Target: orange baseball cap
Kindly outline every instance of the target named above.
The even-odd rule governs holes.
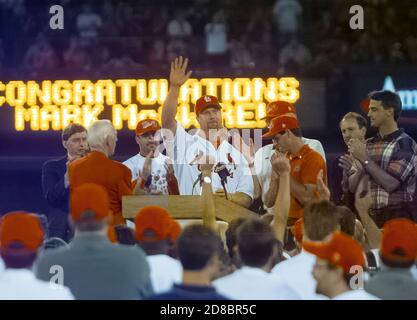
[[[181,227],[179,223],[174,219],[172,219],[171,224],[168,231],[168,236],[171,240],[172,242],[176,242],[179,237],[181,233]]]
[[[301,244],[303,241],[303,236],[304,232],[303,227],[304,229],[302,217],[295,222],[295,224],[291,227],[291,231],[295,238],[297,242]]]
[[[110,216],[110,204],[108,194],[106,189],[102,186],[97,184],[91,183],[86,183],[75,188],[71,190],[70,197],[70,205],[71,217],[73,221],[78,221],[86,211],[94,213],[96,220],[101,220]]]
[[[169,214],[167,210],[161,207],[157,206],[147,206],[139,210],[135,218],[135,234],[136,240],[141,241],[158,241],[165,240],[169,235],[169,231],[172,224],[172,219]]]
[[[148,132],[155,132],[160,130],[161,128],[160,123],[159,125],[158,121],[151,119],[144,119],[146,120],[139,121],[137,124],[136,129],[135,131],[137,136],[140,136]]]
[[[34,214],[22,211],[16,211],[5,214],[2,218],[0,225],[0,245],[1,249],[9,249],[12,244],[18,243],[28,250],[35,251],[42,245],[44,238],[44,231],[40,219]]]
[[[205,109],[209,107],[212,107],[217,108],[221,110],[221,106],[219,102],[218,101],[217,97],[209,95],[204,95],[197,100],[195,104],[195,111],[196,115],[197,115]]]
[[[388,259],[398,261],[402,261],[417,260],[417,226],[413,221],[403,218],[391,220],[385,223],[383,230],[381,245],[381,256]]]
[[[365,259],[363,250],[359,243],[352,238],[340,232],[335,232],[330,241],[322,243],[308,242],[304,242],[303,248],[307,251],[315,255],[319,258],[325,260],[334,265],[343,268],[344,272],[348,274],[350,271],[351,267],[357,265],[363,267],[365,266]]]
[[[293,104],[290,103],[285,101],[275,101],[269,103],[266,109],[266,118],[269,119],[273,119],[273,118],[281,116],[287,113],[296,113],[296,110]]]
[[[278,116],[280,117],[273,118],[268,132],[263,135],[262,136],[263,139],[271,138],[275,136],[279,133],[286,130],[299,128],[299,124],[297,120],[293,117],[285,116]]]

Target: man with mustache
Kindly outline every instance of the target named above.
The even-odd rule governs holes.
[[[162,195],[175,194],[179,194],[178,185],[174,173],[172,164],[169,158],[159,152],[158,148],[160,141],[160,125],[156,120],[146,119],[138,122],[135,132],[136,134],[135,140],[139,147],[139,153],[122,163],[127,166],[132,172],[132,179],[138,183],[144,194],[158,194]]]

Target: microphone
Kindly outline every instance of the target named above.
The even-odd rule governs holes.
[[[231,176],[230,175],[230,173],[226,166],[226,164],[222,162],[220,162],[216,164],[214,168],[214,172],[218,174],[220,178],[223,189],[225,193],[226,198],[228,201],[228,194],[226,186],[227,182],[227,177]]]

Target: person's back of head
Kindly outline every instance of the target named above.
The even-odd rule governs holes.
[[[168,255],[175,243],[181,231],[179,224],[174,220],[171,217],[167,210],[158,206],[147,206],[139,210],[135,218],[135,238],[139,246],[149,255],[163,254]]]
[[[243,265],[256,268],[262,268],[271,269],[276,260],[278,253],[278,243],[272,228],[263,221],[258,219],[251,219],[246,221],[238,228],[237,241],[239,255]]]
[[[344,206],[337,206],[337,209],[340,215],[340,231],[352,237],[354,237],[355,233],[355,225],[356,221],[355,220],[355,215],[348,207]]]
[[[40,219],[34,214],[22,211],[18,211],[5,214],[0,221],[0,254],[7,268],[12,269],[31,269],[34,262],[37,257],[38,251],[42,246],[44,239],[44,231],[42,227]]]
[[[90,232],[103,231],[103,235],[105,235],[105,231],[107,231],[107,227],[110,220],[110,204],[108,194],[104,187],[93,183],[87,183],[72,189],[70,195],[70,215],[72,224],[77,232]]]
[[[339,230],[340,226],[340,214],[337,209],[336,205],[329,201],[325,200],[315,201],[309,203],[303,208],[303,213],[304,237],[310,241],[322,241],[324,240],[333,233]]]
[[[226,245],[228,252],[230,258],[235,266],[238,268],[241,266],[241,263],[238,252],[237,239],[237,231],[240,226],[247,220],[243,218],[238,218],[232,221],[231,221],[225,233],[226,241]]]
[[[183,231],[178,240],[177,246],[179,259],[183,267],[184,271],[201,271],[212,265],[213,267],[213,275],[217,274],[218,260],[222,253],[222,249],[223,245],[220,237],[212,230],[202,225],[188,225]]]
[[[115,151],[110,149],[114,149],[113,143],[115,144],[117,137],[117,133],[112,124],[109,120],[103,119],[105,120],[99,120],[95,122],[89,127],[87,135],[87,141],[91,149],[91,150],[106,151]]]
[[[414,265],[417,258],[417,225],[411,220],[400,218],[402,219],[394,219],[385,223],[383,231],[380,252],[381,259],[384,264],[389,267],[394,268],[408,269]]]

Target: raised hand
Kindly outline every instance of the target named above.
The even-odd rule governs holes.
[[[280,175],[285,173],[290,172],[290,164],[288,158],[283,153],[275,152],[271,157],[271,159],[270,159],[273,170],[276,174]]]
[[[320,200],[325,200],[329,201],[331,196],[331,194],[328,188],[324,182],[323,177],[323,170],[320,170],[317,176],[317,181],[316,185],[317,187],[317,191],[319,195]]]
[[[351,155],[344,155],[340,157],[338,165],[342,168],[347,172],[349,172],[351,169],[354,162],[354,157]]]
[[[362,142],[357,139],[351,139],[348,144],[348,149],[352,156],[359,160],[359,161],[363,161],[366,160],[367,156],[367,152],[365,143]]]
[[[186,57],[184,60],[182,56],[179,57],[175,58],[173,62],[171,63],[170,80],[170,85],[173,86],[180,86],[186,82],[192,74],[192,70],[187,72],[188,60]]]
[[[355,193],[355,208],[356,208],[358,212],[368,212],[368,211],[371,206],[372,201],[371,198],[370,185],[369,178],[366,174],[361,180],[359,184]]]

